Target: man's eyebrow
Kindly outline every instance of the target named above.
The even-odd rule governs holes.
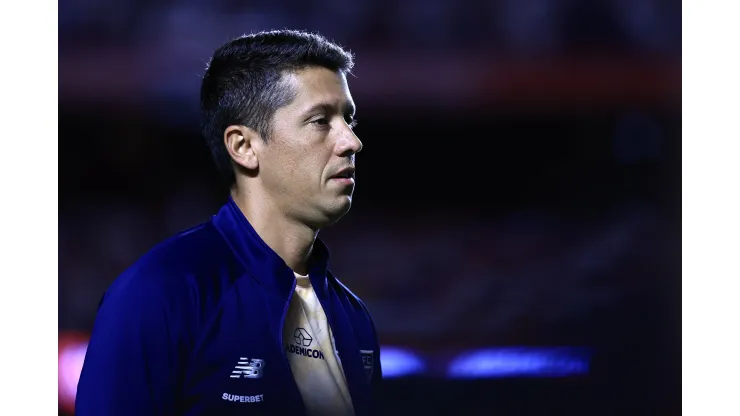
[[[307,114],[318,112],[320,110],[326,113],[332,113],[336,111],[336,107],[334,104],[327,102],[321,102],[312,106],[304,113]],[[346,102],[342,109],[343,116],[344,115],[354,116],[356,109],[353,103],[349,102]]]

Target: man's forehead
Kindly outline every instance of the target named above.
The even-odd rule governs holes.
[[[341,87],[346,85],[346,75],[341,71],[334,71],[324,67],[314,66],[310,66],[296,71],[295,70],[292,74],[296,79],[308,85],[313,85],[315,84],[324,86],[329,85],[335,85]]]
[[[294,74],[291,83],[295,90],[296,94],[293,105],[299,108],[300,111],[309,111],[315,107],[322,106],[326,107],[328,106],[340,109],[343,111],[354,113],[355,106],[348,87],[344,74],[335,72],[322,68],[311,68]]]

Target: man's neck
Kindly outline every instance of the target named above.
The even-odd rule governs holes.
[[[232,198],[251,225],[263,241],[284,260],[287,265],[295,272],[302,275],[308,274],[308,262],[318,231],[288,218],[268,203],[261,202],[255,203],[253,198],[247,198],[245,194],[237,191],[232,191]]]

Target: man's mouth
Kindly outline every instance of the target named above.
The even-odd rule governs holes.
[[[355,175],[355,169],[353,168],[346,168],[341,170],[336,174],[331,177],[331,179],[336,179],[353,180]]]

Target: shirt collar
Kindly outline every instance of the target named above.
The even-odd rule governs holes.
[[[237,205],[231,196],[227,202],[212,219],[212,223],[225,239],[252,277],[265,287],[284,293],[288,293],[292,290],[295,279],[293,272],[279,255],[267,245],[254,229]],[[309,266],[309,276],[313,287],[319,297],[324,294],[328,286],[327,276],[328,265],[330,254],[325,244],[318,237],[314,243]]]

